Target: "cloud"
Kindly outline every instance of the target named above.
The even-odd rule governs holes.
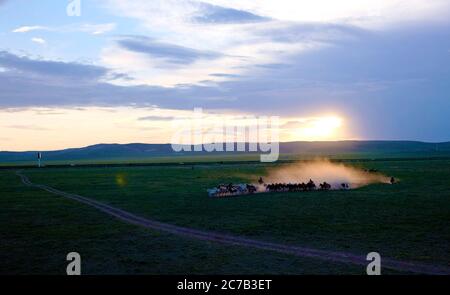
[[[35,37],[34,36],[31,40],[31,41],[39,44],[44,45],[47,43],[43,38]]]
[[[198,16],[194,17],[192,21],[196,22],[208,24],[236,24],[251,23],[267,21],[270,19],[246,11],[229,8],[220,7],[215,5],[203,4]]]
[[[141,117],[137,119],[140,121],[169,121],[174,119],[174,117],[172,116],[144,116],[146,117]]]
[[[213,59],[219,57],[220,54],[210,51],[204,51],[185,47],[167,43],[159,42],[147,37],[139,36],[128,36],[117,41],[120,46],[130,51],[146,54],[153,58],[163,59],[169,63],[184,64],[190,64],[199,59]]]
[[[288,37],[288,33],[282,30],[299,29],[291,24],[267,23],[257,27],[251,27],[248,31],[242,30],[232,34],[233,29],[226,26],[222,29],[229,31],[234,37],[227,36],[222,48],[213,48],[218,45],[209,46],[211,40],[205,41],[203,35],[190,33],[186,40],[197,40],[195,47],[190,47],[169,42],[164,42],[143,36],[122,36],[117,41],[117,46],[106,48],[102,51],[102,64],[106,67],[113,68],[132,77],[133,81],[115,81],[121,85],[134,85],[143,84],[173,87],[185,84],[195,84],[202,85],[230,80],[252,73],[257,65],[273,65],[285,60],[287,65],[291,55],[299,52],[316,49],[324,46],[327,36],[321,31],[317,33],[317,40],[313,39],[315,32],[311,32],[305,29],[307,37],[299,38],[300,32],[295,36]],[[276,27],[280,37],[278,39],[269,34]],[[206,35],[213,32],[205,32]],[[212,35],[209,39],[215,38]],[[259,72],[264,68],[260,67]],[[339,31],[334,28],[334,32]]]
[[[31,31],[40,30],[47,30],[47,28],[42,26],[24,26],[17,28],[12,31],[14,33],[26,33]]]
[[[114,30],[118,26],[114,23],[95,24],[87,23],[77,23],[73,24],[65,25],[57,27],[52,27],[36,25],[32,26],[24,26],[16,28],[11,32],[16,33],[26,33],[34,31],[44,31],[60,33],[83,32],[94,35],[100,35]]]
[[[213,73],[211,74],[210,75],[210,76],[215,77],[220,77],[233,78],[237,78],[241,76],[239,75],[232,74],[220,73]]]
[[[112,70],[102,67],[71,62],[65,62],[41,60],[23,56],[18,56],[8,52],[0,51],[0,66],[8,69],[0,73],[0,108],[41,107],[70,106],[153,106],[157,104],[171,105],[172,107],[179,106],[184,101],[192,108],[195,104],[192,99],[195,95],[189,94],[190,90],[176,91],[156,86],[152,87],[146,86],[124,87],[112,85],[104,82]],[[182,92],[189,98],[182,98]]]
[[[250,13],[283,21],[332,23],[359,26],[366,29],[373,28],[383,28],[396,25],[403,23],[419,21],[444,21],[448,22],[448,12],[450,8],[450,3],[445,0],[428,1],[418,0],[343,0],[339,1],[319,0],[315,1],[299,0],[261,1],[246,0],[202,0],[202,2],[223,7],[246,11]]]
[[[307,117],[335,110],[344,117],[351,117],[354,128],[363,130],[375,137],[392,138],[426,136],[442,136],[448,125],[443,110],[449,108],[448,57],[448,25],[439,26],[438,20],[449,11],[440,0],[432,3],[411,1],[411,8],[405,7],[405,1],[364,1],[362,5],[351,6],[348,1],[326,5],[320,0],[310,4],[303,1],[204,1],[215,6],[209,9],[197,1],[154,0],[118,1],[106,1],[118,16],[131,18],[139,23],[139,33],[149,37],[121,36],[101,50],[98,66],[63,63],[62,69],[52,70],[54,63],[46,70],[47,65],[30,63],[47,61],[21,57],[11,66],[13,58],[6,60],[0,53],[0,67],[8,70],[0,72],[0,107],[72,105],[133,105],[137,107],[152,105],[187,109],[199,107],[268,114]],[[77,75],[69,75],[73,67],[79,71]]]
[[[370,31],[353,26],[337,24],[308,23],[278,22],[272,25],[258,28],[254,30],[254,35],[259,38],[266,38],[271,40],[272,42],[283,43],[326,44],[335,45],[348,40],[352,40],[372,34]]]
[[[43,107],[47,108],[60,107],[116,106],[150,107],[161,106],[165,108],[180,109],[192,109],[197,106],[213,107],[222,100],[229,100],[229,94],[223,93],[214,86],[202,86],[188,85],[184,87],[170,88],[155,86],[124,86],[114,85],[106,82],[112,70],[102,67],[77,63],[40,60],[16,55],[2,51],[0,55],[0,66],[5,67],[6,71],[0,73],[0,109],[15,109],[27,107]]]
[[[46,108],[42,109],[36,109],[35,111],[35,115],[41,116],[56,115],[64,115],[65,113],[66,112],[59,111],[55,111],[55,110],[51,108],[45,109]]]
[[[312,8],[304,3],[300,5],[295,1],[285,2],[285,8],[276,8],[274,4],[264,4],[256,2],[240,4],[235,1],[195,1],[161,0],[149,1],[137,0],[131,2],[108,0],[108,8],[118,15],[138,20],[143,29],[147,31],[150,37],[126,36],[119,39],[116,45],[103,49],[101,57],[102,65],[127,74],[134,79],[126,81],[119,79],[113,82],[119,85],[136,85],[141,84],[174,87],[188,84],[207,85],[229,81],[237,78],[258,75],[276,65],[289,65],[293,57],[311,51],[317,51],[350,39],[355,39],[369,31],[359,27],[342,22],[333,23],[314,21],[305,22],[302,18],[292,22],[288,17],[277,18],[277,13],[269,14],[264,11],[300,11],[303,15],[305,10],[316,9],[320,7],[314,4]],[[357,15],[360,11],[351,11],[347,4],[343,15]]]
[[[106,7],[118,13],[141,20],[147,25],[168,26],[172,28],[182,29],[182,24],[198,23],[198,20],[203,20],[205,24],[218,23],[234,24],[273,20],[302,23],[309,22],[326,24],[330,23],[357,26],[368,29],[377,29],[396,26],[402,24],[420,21],[435,22],[448,22],[448,14],[450,3],[446,0],[425,1],[421,0],[343,0],[339,1],[319,0],[315,1],[301,0],[260,1],[248,0],[155,0],[151,1],[141,0],[130,1],[112,0],[106,0]]]
[[[20,74],[52,76],[58,78],[62,77],[73,78],[77,81],[85,80],[98,79],[104,76],[108,73],[108,70],[104,68],[92,65],[54,61],[40,60],[32,59],[26,56],[18,56],[5,51],[0,51],[0,66],[5,68],[9,71],[13,71],[13,74]]]
[[[288,121],[280,126],[280,128],[287,129],[291,129],[300,128],[304,127],[307,122],[303,121]]]
[[[129,2],[108,0],[108,8],[122,17],[130,17],[138,20],[143,28],[147,30],[152,38],[138,39],[129,37],[119,41],[119,46],[104,49],[102,53],[102,62],[104,66],[115,68],[133,77],[135,83],[173,87],[183,84],[194,84],[203,85],[230,80],[239,75],[243,76],[251,72],[253,65],[280,63],[280,60],[287,59],[292,54],[322,46],[312,36],[308,39],[276,40],[273,35],[263,33],[276,26],[280,31],[291,29],[292,23],[282,22],[242,10],[203,3],[196,1],[180,1],[176,0],[164,1],[135,1]],[[124,81],[116,82],[125,85]],[[214,75],[216,72],[223,75]]]
[[[81,24],[79,30],[85,32],[89,33],[93,35],[99,35],[115,30],[115,29],[117,25],[114,23],[107,23],[103,24]]]

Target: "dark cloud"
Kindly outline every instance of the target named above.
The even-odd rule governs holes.
[[[97,66],[74,63],[71,63],[55,61],[35,60],[25,56],[18,56],[5,51],[0,51],[0,66],[13,71],[24,74],[30,74],[60,77],[74,78],[79,81],[81,78],[89,80],[93,79],[97,79],[105,75],[108,71],[107,69]]]
[[[0,67],[6,67],[7,71],[0,71],[0,108],[16,109],[26,107],[74,107],[97,106],[128,106],[145,107],[157,105],[170,108],[185,109],[191,109],[197,106],[202,106],[202,102],[208,102],[210,97],[217,97],[220,92],[216,87],[204,87],[188,85],[177,88],[168,88],[156,86],[119,86],[103,82],[103,78],[109,71],[105,68],[75,63],[65,63],[36,60],[17,56],[11,53],[3,52],[0,61]],[[61,74],[57,75],[59,70]]]
[[[260,28],[256,28],[254,32],[255,36],[275,42],[286,43],[312,42],[319,43],[329,43],[338,44],[348,40],[366,36],[373,34],[368,31],[352,26],[335,24],[319,23],[302,23],[282,22],[278,22],[273,26],[265,26]]]
[[[210,51],[203,51],[167,43],[159,42],[143,36],[126,36],[116,42],[123,48],[127,49],[127,50],[145,54],[153,58],[163,59],[167,62],[177,64],[189,64],[199,59],[212,59],[220,57],[222,54]]]
[[[289,64],[275,63],[272,63],[268,64],[256,64],[255,67],[258,67],[268,69],[285,69],[289,67],[290,66]]]
[[[264,17],[245,11],[228,8],[207,4],[201,4],[200,15],[194,18],[195,23],[196,22],[208,24],[230,24],[237,23],[235,24],[249,23],[262,22],[271,20],[268,18]]]
[[[218,73],[214,73],[209,75],[209,76],[216,77],[233,78],[237,78],[242,76],[235,74]]]

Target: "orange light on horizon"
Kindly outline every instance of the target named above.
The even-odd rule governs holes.
[[[285,135],[282,137],[291,141],[303,141],[301,140],[309,141],[332,140],[340,140],[344,135],[344,119],[339,116],[331,115],[333,116],[320,116],[290,120],[283,125]]]

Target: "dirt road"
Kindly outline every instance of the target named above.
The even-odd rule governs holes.
[[[225,244],[272,251],[302,257],[308,257],[333,262],[357,265],[361,266],[361,274],[365,274],[365,268],[369,262],[366,259],[366,254],[362,255],[340,252],[321,250],[289,245],[286,245],[250,239],[244,237],[218,233],[200,230],[163,223],[134,215],[128,212],[102,203],[79,195],[64,192],[45,185],[32,183],[21,171],[15,172],[21,179],[24,184],[28,186],[41,189],[53,194],[71,199],[93,207],[103,212],[113,216],[125,222],[133,224],[154,230],[166,232],[188,238]],[[410,262],[404,262],[382,257],[381,262],[382,269],[390,269],[408,273],[412,273],[436,275],[450,274],[450,268],[441,266],[436,266]]]

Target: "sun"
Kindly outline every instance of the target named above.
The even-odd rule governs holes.
[[[342,117],[336,116],[319,116],[315,117],[303,118],[288,122],[285,126],[287,127],[288,138],[292,140],[319,141],[322,140],[336,140],[340,138],[342,134],[343,122]]]
[[[316,118],[309,123],[308,126],[303,129],[303,132],[306,137],[314,138],[318,138],[329,139],[337,136],[337,132],[342,125],[342,119],[338,117],[324,117]]]

